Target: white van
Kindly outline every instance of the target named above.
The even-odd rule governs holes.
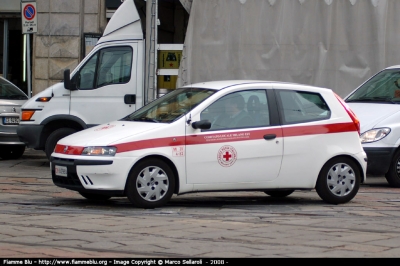
[[[144,72],[145,48],[140,19],[133,0],[123,2],[113,16],[106,28],[102,37],[94,48],[71,73],[67,69],[64,74],[64,83],[61,82],[50,87],[31,98],[22,107],[20,118],[20,124],[17,129],[18,136],[28,147],[45,151],[48,158],[53,151],[57,141],[68,135],[86,128],[121,118],[131,113],[143,105],[144,83]]]
[[[385,68],[373,76],[346,97],[344,99],[360,120],[361,126],[361,141],[368,158],[367,173],[374,175],[384,175],[391,186],[396,187],[400,187],[400,151],[399,147],[400,143],[400,65]]]

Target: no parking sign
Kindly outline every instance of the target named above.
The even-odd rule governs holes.
[[[36,33],[37,31],[37,17],[36,2],[21,2],[21,9],[22,15],[21,13],[22,21],[22,32],[23,34]]]

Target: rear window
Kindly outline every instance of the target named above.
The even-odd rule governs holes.
[[[322,120],[329,119],[331,115],[331,112],[328,106],[320,94],[307,92],[286,90],[278,90],[277,92],[280,109],[280,113],[282,124],[290,124],[299,123]]]
[[[15,100],[25,100],[29,98],[20,90],[12,84],[3,79],[0,79],[0,99]]]

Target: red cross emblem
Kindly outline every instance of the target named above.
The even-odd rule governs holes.
[[[223,157],[226,161],[230,161],[229,160],[232,156],[228,151],[224,154],[226,155],[223,155]]]
[[[237,153],[234,147],[227,145],[225,145],[219,149],[217,156],[218,162],[221,166],[225,167],[229,167],[233,165],[236,162],[237,158]]]

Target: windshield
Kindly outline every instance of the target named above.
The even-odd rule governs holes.
[[[16,87],[12,84],[1,78],[0,79],[0,99],[15,100],[24,100],[28,99],[26,95]]]
[[[400,73],[399,69],[393,69],[389,70],[385,70],[379,73],[373,77],[365,83],[357,90],[350,96],[346,100],[346,102],[377,102],[396,103],[400,103]]]
[[[194,88],[183,88],[175,90],[152,102],[133,113],[122,119],[122,121],[137,121],[163,123],[168,123],[172,122],[176,120],[190,111],[196,106],[217,91],[213,90]]]

